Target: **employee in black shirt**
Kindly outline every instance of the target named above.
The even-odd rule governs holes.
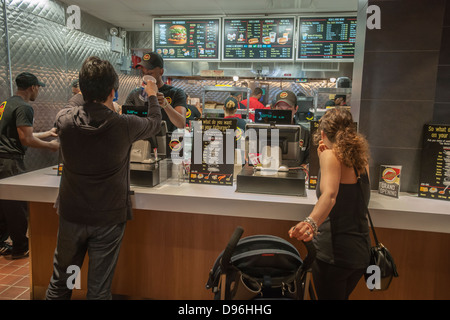
[[[301,126],[301,136],[299,141],[301,150],[300,151],[300,165],[306,165],[309,160],[309,145],[310,135],[309,130],[302,125],[298,123],[296,123],[295,116],[298,110],[297,97],[294,92],[288,90],[284,90],[277,95],[275,100],[274,109],[279,110],[290,110],[292,113],[292,117],[291,124],[297,124]]]
[[[183,129],[186,125],[186,111],[187,107],[186,102],[186,93],[181,89],[165,84],[162,80],[162,76],[164,73],[164,62],[162,57],[155,52],[145,53],[141,61],[135,68],[140,68],[143,76],[148,75],[152,76],[156,79],[156,83],[158,87],[158,102],[163,110],[161,119],[166,121],[168,131],[171,132],[178,128]],[[145,106],[145,101],[141,94],[142,88],[138,87],[129,94],[124,105]]]
[[[47,141],[41,140],[51,137],[56,137],[56,129],[54,128],[46,132],[38,133],[33,133],[34,111],[29,102],[35,101],[39,93],[40,88],[46,85],[39,81],[36,76],[30,73],[25,72],[18,75],[15,80],[18,88],[15,95],[0,104],[0,179],[16,175],[25,172],[24,157],[27,147],[48,149],[54,152],[59,150],[59,143],[57,140]],[[28,238],[26,237],[27,225],[27,203],[22,201],[0,200],[0,221],[5,221],[0,230],[0,238],[8,233],[13,243],[12,250],[3,250],[2,255],[12,254],[12,259],[16,259],[28,256]],[[4,246],[4,242],[0,246]]]
[[[79,87],[79,79],[74,79],[76,80],[72,81],[71,86],[73,96],[70,98],[65,107],[75,107],[83,105],[85,102],[83,96]]]

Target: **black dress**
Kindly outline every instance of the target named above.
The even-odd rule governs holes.
[[[340,184],[336,202],[329,215],[319,228],[319,234],[313,239],[317,250],[317,259],[336,266],[355,269],[367,268],[370,260],[370,236],[368,222],[364,205],[369,202],[370,194],[370,185],[366,171],[361,177],[361,182],[363,194],[358,183],[352,184]],[[316,192],[318,199],[320,196],[320,171],[317,186]]]

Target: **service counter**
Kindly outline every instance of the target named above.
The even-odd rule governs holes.
[[[316,201],[315,190],[308,190],[306,197],[251,194],[235,192],[235,186],[216,186],[182,183],[174,179],[153,188],[132,187],[135,193],[133,197],[134,219],[128,222],[113,282],[113,294],[119,298],[148,299],[212,299],[213,295],[205,287],[209,272],[217,257],[225,247],[236,226],[241,225],[244,229],[243,237],[256,234],[271,234],[285,238],[295,245],[303,257],[306,253],[302,245],[287,237],[287,230],[310,213]],[[396,260],[400,277],[395,279],[387,292],[369,292],[362,279],[350,298],[354,299],[450,299],[450,205],[447,201],[419,198],[415,195],[402,193],[399,199],[382,196],[373,190],[369,207],[380,241],[388,247]],[[58,224],[58,216],[53,206],[57,196],[60,178],[55,168],[51,167],[0,180],[0,198],[5,199],[28,201],[30,206],[29,229],[31,255],[30,264],[32,299],[43,299],[51,275]],[[87,257],[81,272],[81,290],[74,290],[74,298],[84,298],[87,276]]]

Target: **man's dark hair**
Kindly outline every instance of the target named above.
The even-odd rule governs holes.
[[[260,88],[258,87],[253,90],[253,95],[256,96],[260,94],[262,95],[263,94],[263,90]]]
[[[117,90],[119,86],[119,80],[116,72],[110,62],[106,60],[102,60],[96,56],[92,56],[85,60],[79,73],[79,87],[86,102],[105,102],[113,89]]]

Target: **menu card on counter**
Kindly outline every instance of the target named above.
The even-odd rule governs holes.
[[[195,183],[215,185],[233,185],[233,181],[235,142],[235,132],[237,125],[237,119],[201,118],[193,128],[193,145],[191,157],[191,162],[189,178],[189,183]]]
[[[421,159],[419,191],[417,196],[428,198],[444,200],[450,200],[450,125],[424,125],[424,131],[422,155]]]
[[[356,17],[300,17],[298,50],[297,59],[354,59],[354,55],[356,38],[356,31],[357,21]]]
[[[211,60],[219,60],[219,54],[220,19],[209,19],[205,18],[201,19],[190,19],[169,18],[165,19],[153,19],[153,49],[165,59],[182,60],[196,59]]]
[[[222,39],[223,43],[222,50],[222,60],[264,59],[293,60],[294,56],[294,45],[295,17],[272,18],[255,18],[246,19],[238,18],[228,18],[224,19],[224,29]]]
[[[378,190],[380,194],[381,194],[397,198],[399,198],[400,186],[400,178],[401,170],[402,166],[384,165],[380,165],[380,174]]]

